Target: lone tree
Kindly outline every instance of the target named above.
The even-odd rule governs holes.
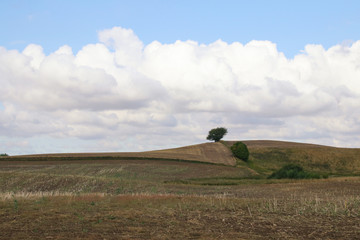
[[[247,146],[242,142],[237,142],[231,146],[231,150],[236,157],[246,162],[247,161],[248,161],[249,156],[249,152]]]
[[[220,141],[224,136],[225,135],[227,134],[227,129],[222,127],[218,127],[220,128],[215,128],[209,131],[209,133],[207,137],[207,140],[214,140],[216,142]]]

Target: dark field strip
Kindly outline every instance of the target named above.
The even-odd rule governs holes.
[[[137,160],[146,161],[154,161],[175,162],[194,163],[198,164],[219,165],[226,165],[222,164],[214,163],[201,161],[187,160],[181,159],[163,158],[141,157],[132,157],[110,156],[98,156],[94,157],[88,156],[82,157],[1,157],[0,162],[10,163],[23,162],[44,162],[46,161],[54,163],[60,163],[64,161],[80,162],[87,161],[86,163],[102,162],[126,161],[126,160],[133,161]]]

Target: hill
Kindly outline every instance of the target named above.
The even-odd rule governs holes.
[[[236,165],[254,170],[261,175],[267,175],[287,164],[292,163],[299,164],[308,170],[323,173],[339,175],[356,175],[360,174],[360,148],[339,148],[312,144],[280,141],[262,140],[253,140],[251,141],[243,141],[248,147],[250,154],[249,162],[245,163],[234,158],[229,147],[237,141],[224,141],[213,143],[206,143],[170,149],[141,152],[125,152],[103,153],[84,153],[50,154],[24,155],[9,157],[3,157],[0,159],[23,160],[90,160],[113,159],[124,159],[175,160],[192,161],[234,166]]]
[[[231,152],[225,145],[218,142],[214,143],[206,143],[200,144],[177,148],[161,150],[141,152],[124,152],[102,153],[73,153],[51,154],[22,155],[2,158],[2,159],[21,160],[55,160],[64,159],[68,160],[97,159],[146,159],[181,160],[201,162],[235,166],[236,161]]]
[[[341,148],[310,144],[292,142],[261,140],[255,140],[253,141],[243,141],[248,147],[250,154],[249,162],[247,165],[260,173],[269,174],[273,171],[279,169],[286,164],[293,163],[301,165],[306,169],[312,171],[337,175],[356,175],[360,174],[360,148]],[[225,141],[224,144],[230,146],[236,141]]]

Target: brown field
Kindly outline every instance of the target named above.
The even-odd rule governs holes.
[[[207,143],[183,147],[171,149],[161,150],[142,152],[125,152],[103,153],[77,153],[55,154],[47,154],[25,155],[13,156],[9,158],[13,160],[18,159],[35,159],[40,160],[44,159],[53,160],[57,158],[86,158],[93,157],[97,158],[106,157],[119,158],[160,159],[180,160],[195,161],[213,163],[218,164],[231,165],[235,165],[236,161],[231,152],[228,148],[221,143],[217,142],[218,143]]]
[[[207,143],[177,148],[171,149],[141,152],[92,153],[51,154],[27,155],[13,156],[8,158],[2,156],[0,160],[67,160],[112,159],[123,159],[174,160],[202,162],[234,166],[238,165],[252,169],[258,173],[267,175],[276,170],[289,163],[294,163],[302,165],[306,169],[322,173],[326,173],[338,175],[352,175],[356,174],[360,175],[360,148],[353,149],[347,148],[338,148],[319,145],[289,142],[264,140],[242,141],[248,146],[250,153],[250,161],[246,164],[238,161],[233,157],[229,147],[236,141],[224,141],[216,143]]]
[[[0,239],[360,239],[360,177],[351,175],[351,167],[357,172],[359,161],[359,149],[341,149],[315,145],[268,141],[243,141],[248,145],[251,155],[248,163],[240,163],[236,166],[213,164],[205,164],[200,162],[212,158],[212,162],[225,164],[231,157],[226,146],[232,142],[198,145],[182,148],[140,153],[120,153],[130,154],[127,160],[124,154],[121,158],[103,158],[103,154],[93,154],[72,155],[32,155],[27,158],[22,157],[0,158]],[[328,179],[312,180],[266,180],[267,174],[289,162],[300,163],[308,169],[332,173]],[[173,161],[177,159],[187,160],[187,156],[192,156],[191,161]],[[338,164],[345,159],[348,163]]]

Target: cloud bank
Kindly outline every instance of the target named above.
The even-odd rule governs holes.
[[[86,45],[76,55],[69,46],[65,45],[49,55],[45,55],[41,46],[30,44],[21,52],[0,47],[0,135],[0,143],[11,142],[44,137],[54,139],[54,145],[49,151],[68,152],[62,146],[55,144],[55,139],[74,139],[83,140],[83,145],[71,151],[110,151],[132,151],[185,145],[204,141],[209,130],[214,127],[225,126],[229,131],[228,139],[277,139],[310,142],[337,146],[360,147],[360,57],[360,40],[349,46],[337,45],[326,50],[320,45],[306,45],[301,53],[290,60],[277,50],[276,44],[268,41],[252,41],[246,44],[235,42],[230,44],[220,40],[207,45],[191,41],[177,41],[172,44],[163,44],[157,41],[144,45],[132,30],[117,27],[98,32],[99,43]],[[34,139],[28,151],[34,151],[36,144]],[[0,149],[11,153],[11,149]],[[22,153],[20,149],[13,152]]]

